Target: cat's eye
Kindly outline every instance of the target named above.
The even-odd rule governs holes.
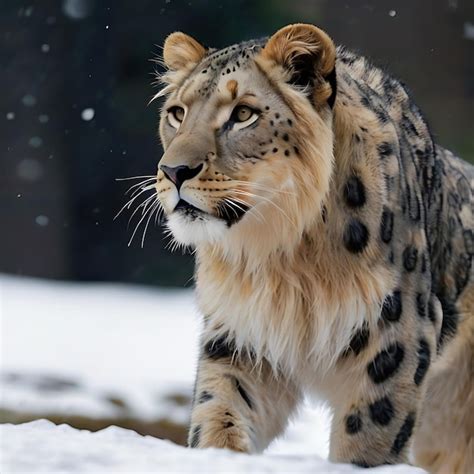
[[[238,106],[234,109],[233,114],[235,121],[240,122],[244,122],[248,120],[252,115],[253,111],[250,107],[243,105],[240,106]]]
[[[258,111],[246,105],[238,105],[233,109],[231,116],[231,121],[235,122],[234,129],[238,130],[246,127],[253,123],[257,120],[259,116]]]
[[[177,106],[174,106],[167,110],[168,113],[167,116],[170,125],[177,129],[180,125],[184,119],[185,114],[185,110],[181,107]]]

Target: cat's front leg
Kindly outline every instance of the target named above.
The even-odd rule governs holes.
[[[256,364],[251,352],[238,353],[232,341],[224,336],[219,338],[203,339],[198,369],[188,442],[190,447],[209,447],[226,448],[236,451],[250,453],[259,452],[266,448],[273,439],[283,431],[291,414],[301,397],[294,384],[281,374],[276,374],[265,361]]]

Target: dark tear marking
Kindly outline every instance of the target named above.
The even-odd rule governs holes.
[[[372,362],[368,364],[367,368],[368,374],[374,383],[378,384],[385,381],[394,375],[399,368],[404,358],[404,347],[398,342],[391,345],[377,355]]]
[[[417,261],[418,255],[418,251],[415,247],[410,245],[411,246],[407,246],[403,252],[403,264],[406,271],[411,272],[416,268]]]
[[[192,448],[194,448],[198,446],[200,441],[201,430],[201,426],[200,425],[196,425],[198,426],[195,426],[192,432],[190,446]]]
[[[401,316],[402,312],[402,302],[401,293],[398,289],[391,294],[387,296],[384,301],[381,314],[384,320],[390,322],[395,322],[399,320]]]
[[[366,201],[366,197],[365,188],[361,180],[356,176],[351,176],[348,180],[344,188],[344,198],[346,202],[349,207],[354,208],[360,207],[364,205]]]
[[[347,250],[352,253],[359,253],[363,251],[367,244],[369,239],[369,233],[367,227],[360,221],[358,219],[352,218],[349,222],[344,232],[343,238],[344,244]]]
[[[358,355],[361,351],[367,347],[369,341],[370,335],[370,331],[367,323],[364,323],[362,327],[356,331],[352,337],[348,348],[344,351],[343,355],[344,357],[348,356],[351,352],[355,355]]]
[[[415,413],[411,412],[413,413],[409,413],[395,439],[391,449],[391,454],[399,455],[406,445],[412,434],[415,423]]]
[[[198,404],[201,404],[211,400],[214,398],[212,394],[206,391],[204,391],[199,395]]]
[[[384,207],[381,220],[380,235],[381,239],[384,243],[388,243],[391,241],[393,233],[393,226],[394,216],[393,212],[388,209],[389,208]]]
[[[358,433],[362,428],[362,420],[359,414],[352,414],[347,416],[345,423],[346,431],[347,433],[352,435]]]
[[[418,358],[418,365],[416,371],[414,375],[414,381],[416,385],[420,385],[424,378],[429,368],[431,355],[430,349],[429,345],[425,339],[421,339],[419,342],[419,347],[417,352]]]
[[[232,357],[236,351],[234,342],[228,340],[226,335],[219,338],[207,342],[204,348],[204,351],[207,356],[212,359],[215,360],[222,358]]]
[[[369,406],[370,417],[374,423],[379,425],[384,426],[388,425],[394,416],[395,412],[393,405],[388,397],[383,397],[375,402]]]

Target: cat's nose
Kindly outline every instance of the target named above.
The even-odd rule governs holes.
[[[193,168],[183,165],[178,166],[174,167],[170,167],[165,165],[161,165],[160,168],[168,179],[174,183],[178,191],[183,183],[185,181],[193,178],[199,174],[203,167],[203,163],[198,166]]]

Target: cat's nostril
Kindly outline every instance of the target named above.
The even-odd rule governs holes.
[[[203,163],[198,166],[193,168],[183,165],[175,167],[170,167],[165,165],[161,165],[160,168],[168,179],[174,183],[179,190],[184,181],[191,179],[198,175],[203,167]]]

